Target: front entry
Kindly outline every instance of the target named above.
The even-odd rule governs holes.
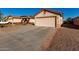
[[[25,25],[26,24],[28,24],[30,19],[28,18],[22,18],[22,19],[21,23]]]

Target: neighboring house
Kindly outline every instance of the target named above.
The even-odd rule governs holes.
[[[7,21],[8,22],[19,23],[23,20],[27,20],[25,21],[29,20],[29,23],[34,23],[36,27],[37,26],[51,27],[61,27],[61,26],[63,23],[63,13],[62,12],[52,11],[44,9],[40,11],[40,12],[33,16],[10,16]]]
[[[79,17],[75,17],[74,19],[73,17],[73,21],[74,25],[79,25]]]
[[[24,20],[27,21],[29,18],[29,23],[34,23],[34,18],[31,16],[7,16],[7,20],[6,21],[10,23],[21,23],[23,19]]]
[[[54,11],[50,11],[50,10],[43,9],[43,10],[36,14],[35,17],[35,25],[38,26],[53,27],[61,27],[61,26],[63,23],[63,13]]]
[[[14,23],[20,23],[22,19],[20,18],[22,17],[16,16],[8,16],[7,22]]]

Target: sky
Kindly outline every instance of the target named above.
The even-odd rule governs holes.
[[[39,12],[42,8],[0,8],[0,9],[4,16],[10,16],[8,15],[17,16],[32,16]],[[78,16],[79,16],[79,8],[47,8],[45,9],[52,10],[62,12],[64,13],[64,20],[65,20],[69,17],[73,17],[71,18]]]

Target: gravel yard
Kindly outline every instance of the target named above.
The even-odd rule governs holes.
[[[62,27],[56,34],[53,39],[51,45],[50,50],[53,51],[79,51],[79,29],[72,28]],[[78,28],[79,28],[79,27],[78,26]]]
[[[22,24],[21,26],[17,26],[2,28],[0,28],[0,50],[8,51],[6,50],[11,51],[36,51],[41,50],[41,46],[43,42],[44,42],[46,37],[47,37],[48,33],[51,33],[49,32],[54,31],[54,29],[49,27],[38,27],[30,25],[25,25],[23,26]]]

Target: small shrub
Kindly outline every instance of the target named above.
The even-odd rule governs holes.
[[[36,25],[32,22],[29,22],[29,24]]]
[[[0,24],[1,29],[2,28],[6,26],[4,24]]]
[[[30,24],[34,25],[36,24],[32,23]]]

